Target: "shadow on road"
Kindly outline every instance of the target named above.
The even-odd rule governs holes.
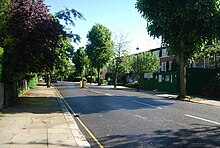
[[[176,147],[184,147],[182,148],[189,147],[195,148],[208,147],[219,147],[220,145],[220,127],[214,126],[201,126],[200,124],[200,126],[188,129],[181,129],[177,131],[168,130],[162,131],[163,130],[154,131],[154,135],[140,134],[142,135],[116,135],[99,138],[100,141],[106,145],[104,146],[111,147],[158,147],[156,148],[169,147],[173,148]]]
[[[158,107],[173,105],[171,104],[173,103],[161,101],[155,99],[149,98],[140,98],[136,96],[111,96],[97,95],[91,96],[93,95],[89,96],[83,96],[69,97],[65,98],[65,99],[72,108],[74,108],[74,112],[82,114],[90,114],[95,113],[106,112],[110,111],[123,109],[126,110],[133,110],[149,108],[150,109],[154,109]]]

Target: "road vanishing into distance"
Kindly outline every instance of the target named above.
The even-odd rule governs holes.
[[[143,92],[136,92],[133,90],[127,90],[113,89],[108,87],[88,85],[89,88],[80,88],[79,83],[65,82],[58,82],[55,86],[72,109],[74,113],[79,115],[79,118],[94,136],[90,135],[86,129],[77,121],[77,123],[91,145],[93,147],[129,147],[133,148],[138,147],[154,148],[169,147],[220,147],[220,107],[182,101],[166,98],[158,97],[154,95]],[[95,140],[91,137],[95,136]]]

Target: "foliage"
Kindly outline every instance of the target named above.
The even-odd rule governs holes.
[[[0,40],[0,47],[3,47],[4,41],[5,31],[6,23],[7,15],[9,10],[8,5],[9,7],[9,3],[10,1],[8,0],[1,0],[0,5],[0,35],[1,33]]]
[[[215,77],[210,81],[209,88],[208,86],[205,90],[204,88],[203,96],[204,95],[211,97],[215,97],[219,99],[220,99],[220,73],[217,73]]]
[[[60,46],[56,50],[57,55],[58,53],[58,59],[57,57],[56,63],[53,69],[54,69],[53,71],[53,75],[56,75],[58,77],[62,77],[66,76],[70,73],[71,69],[71,65],[70,60],[72,59],[74,50],[72,45],[71,44],[71,39],[68,37],[62,37],[59,41]]]
[[[37,86],[38,80],[38,78],[36,74],[31,74],[33,75],[29,75],[27,76],[28,80],[28,88],[31,89]]]
[[[83,77],[85,73],[85,69],[88,64],[88,58],[84,49],[82,47],[78,49],[76,49],[78,50],[74,53],[73,58],[72,60],[75,65],[75,69],[78,74]]]
[[[219,4],[220,6],[219,0],[193,0],[195,1],[189,0],[182,1],[170,0],[137,0],[136,7],[141,14],[147,21],[147,26],[148,32],[151,36],[158,37],[162,36],[163,42],[168,48],[170,52],[171,52],[179,57],[180,73],[180,91],[179,98],[184,98],[186,94],[186,64],[187,60],[200,50],[207,42],[219,37],[219,21],[215,21],[220,19]]]
[[[148,0],[137,0],[136,7],[142,15],[148,22],[148,31],[151,36],[158,37],[162,36],[164,43],[178,56],[178,52],[184,50],[186,56],[190,56],[196,51],[201,48],[208,39],[212,39],[218,36],[217,27],[219,27],[218,21],[220,16],[219,15],[219,4],[218,0],[212,0],[208,1],[204,0],[193,0],[195,1],[188,0],[184,1],[168,0],[158,0],[154,1]]]
[[[200,61],[200,60],[205,58],[209,58],[209,62],[211,67],[218,68],[220,68],[220,44],[212,44],[214,45],[209,45],[204,48],[201,52],[193,57],[194,60],[196,61]]]
[[[112,34],[110,30],[106,27],[100,24],[97,24],[92,27],[92,28],[88,33],[87,35],[88,41],[86,48],[87,53],[93,67],[97,68],[98,72],[98,81],[100,84],[99,79],[100,69],[104,67],[111,58],[113,55],[113,47]]]
[[[58,56],[55,49],[59,46],[59,41],[61,36],[65,35],[63,28],[55,18],[55,17],[50,14],[49,11],[43,1],[27,0],[15,0],[6,2],[11,2],[8,6],[5,12],[6,16],[4,20],[5,21],[5,25],[3,33],[3,41],[0,45],[4,48],[3,65],[3,77],[5,90],[5,104],[6,106],[12,103],[16,100],[17,96],[16,89],[16,83],[21,79],[31,72],[39,72],[50,71],[53,67],[55,63]]]
[[[64,20],[66,25],[71,25],[75,26],[75,24],[73,20],[73,18],[85,19],[82,13],[79,12],[74,9],[70,9],[66,8],[63,10],[58,11],[60,12],[55,13],[55,17],[61,20]]]
[[[117,85],[118,77],[125,74],[129,72],[129,67],[130,62],[127,57],[128,53],[129,43],[131,42],[127,41],[127,36],[120,34],[118,37],[116,34],[114,41],[114,57],[110,66],[110,69],[113,73],[114,71],[114,86],[116,89]]]
[[[139,53],[135,55],[133,55],[131,56],[132,60],[132,62],[131,66],[133,70],[133,72],[138,73],[150,73],[154,72],[159,69],[160,65],[160,62],[157,56],[154,54],[150,52],[142,52],[144,53]]]
[[[40,1],[33,1],[17,0],[12,3],[10,7],[11,11],[7,23],[7,32],[11,37],[15,39],[16,43],[15,48],[11,49],[6,47],[8,58],[13,59],[11,62],[16,73],[23,75],[29,72],[47,71],[53,67],[57,57],[55,50],[59,45],[58,43],[60,39],[60,35],[63,34],[63,27],[59,23],[49,12],[45,4]]]
[[[133,83],[129,83],[125,84],[126,87],[137,88],[138,84],[138,81],[134,81]]]
[[[73,20],[74,19],[81,19],[85,20],[85,19],[82,13],[79,12],[74,9],[70,9],[66,8],[63,10],[61,10],[55,13],[55,17],[59,20],[63,20],[65,23],[67,25],[72,26],[70,25],[75,26],[75,24]],[[66,36],[70,37],[75,43],[78,42],[80,42],[80,38],[81,39],[79,35],[78,34],[74,34],[71,30],[70,32],[70,28],[66,28],[65,30]]]

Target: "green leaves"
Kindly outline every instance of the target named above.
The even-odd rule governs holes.
[[[75,26],[75,24],[73,20],[73,18],[75,19],[77,18],[82,19],[86,20],[85,19],[82,13],[79,12],[74,9],[70,9],[66,8],[63,10],[58,11],[60,12],[55,13],[55,17],[61,20],[64,20],[66,25],[71,25]]]
[[[112,34],[110,30],[106,27],[100,24],[95,24],[89,32],[87,36],[88,40],[88,45],[87,43],[86,49],[88,56],[91,61],[93,66],[100,69],[101,68],[108,62],[113,55],[113,47]]]
[[[141,53],[134,55],[131,57],[133,62],[132,63],[132,67],[134,72],[137,73],[150,73],[154,72],[160,68],[160,62],[158,57],[152,53],[150,52],[145,52]]]
[[[219,33],[217,28],[219,28],[219,4],[218,0],[213,0],[209,1],[205,0],[197,0],[193,1],[189,0],[184,0],[179,1],[173,0],[157,0],[153,1],[149,0],[137,0],[136,7],[141,14],[148,22],[148,31],[151,36],[157,37],[162,36],[164,42],[178,56],[179,50],[183,50],[189,57],[193,55],[195,51],[202,47],[207,40],[211,38],[215,38],[219,37]],[[184,47],[181,46],[180,42],[184,43]]]
[[[84,49],[82,48],[78,48],[80,49],[76,49],[78,50],[74,53],[72,61],[75,65],[76,72],[80,75],[83,76],[84,74],[85,69],[88,64],[89,60],[88,62],[88,58],[87,55]]]

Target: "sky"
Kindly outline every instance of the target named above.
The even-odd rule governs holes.
[[[149,36],[146,29],[147,25],[146,21],[137,10],[135,7],[136,0],[45,0],[46,5],[49,6],[50,12],[54,13],[67,7],[70,9],[74,9],[83,14],[85,20],[78,19],[74,20],[76,26],[71,28],[74,33],[80,35],[82,41],[78,45],[74,44],[76,50],[79,47],[85,47],[87,40],[86,36],[93,26],[97,23],[104,25],[111,30],[113,36],[113,40],[115,35],[121,35],[119,34],[127,35],[127,41],[130,41],[130,49],[127,51],[132,54],[133,53],[146,51],[150,49],[157,48],[161,46],[161,39],[155,39]],[[137,46],[139,49],[139,51],[136,50]]]

